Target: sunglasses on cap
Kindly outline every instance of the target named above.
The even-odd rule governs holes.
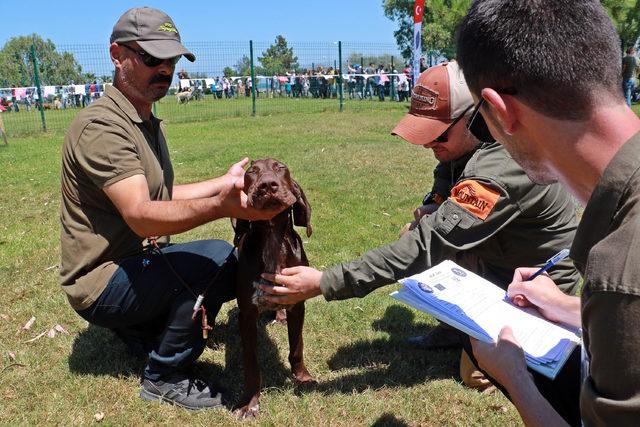
[[[165,59],[161,59],[153,56],[149,54],[143,50],[138,50],[131,47],[125,44],[119,44],[119,45],[137,54],[140,58],[143,63],[148,67],[153,68],[158,66],[168,60],[173,67],[179,60],[181,55],[174,57]]]
[[[464,110],[446,129],[442,134],[435,139],[434,138],[434,142],[440,143],[444,143],[448,142],[448,133],[464,116],[467,112],[473,105],[471,105]]]

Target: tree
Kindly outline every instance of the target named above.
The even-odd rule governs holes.
[[[234,71],[230,66],[229,68],[228,66],[223,69],[223,75],[226,77],[230,77],[234,76]]]
[[[246,76],[250,75],[251,61],[251,60],[248,55],[244,55],[236,64],[234,68],[235,68],[236,75],[241,76]]]
[[[427,0],[423,17],[422,36],[422,48],[435,50],[440,54],[449,58],[455,57],[455,31],[461,19],[466,13],[470,6],[472,0]],[[413,0],[383,0],[384,15],[398,24],[398,29],[393,33],[404,58],[408,60],[413,56]]]
[[[38,61],[41,83],[51,85],[61,85],[84,80],[86,76],[72,54],[67,52],[57,53],[55,44],[50,40],[44,40],[36,34],[28,36],[13,37],[6,43],[0,51],[0,68],[2,72],[0,83],[5,87],[10,85],[23,86],[29,86],[35,84],[33,63],[31,59],[31,45],[35,45],[36,56]]]
[[[297,69],[299,66],[296,55],[294,57],[293,48],[288,47],[286,39],[281,35],[277,35],[275,42],[258,59],[262,65],[263,69],[263,74],[270,75],[282,75],[289,71]]]
[[[635,45],[640,35],[640,0],[602,0],[601,2],[609,14],[620,36],[622,49]]]

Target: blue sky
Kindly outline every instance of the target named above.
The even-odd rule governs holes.
[[[96,1],[58,0],[0,0],[0,15],[2,19],[2,30],[0,34],[0,45],[12,37],[35,32],[57,44],[107,42],[113,25],[121,14],[130,7],[145,6],[156,7],[166,12],[173,18],[185,42],[229,40],[237,41],[252,40],[271,41],[280,33],[292,41],[330,41],[341,40],[395,43],[393,36],[395,25],[383,15],[382,0],[339,0],[305,1],[298,0],[260,1],[172,0],[150,0],[143,3],[119,0]]]
[[[180,32],[183,42],[198,58],[193,64],[182,58],[176,69],[186,69],[189,73],[198,72],[212,77],[221,74],[225,66],[234,66],[249,50],[248,40],[254,40],[254,53],[256,60],[280,33],[288,40],[302,68],[321,65],[327,67],[336,65],[338,57],[336,40],[343,40],[343,61],[352,53],[367,55],[394,55],[395,65],[401,61],[393,33],[396,28],[395,23],[385,17],[382,8],[382,0],[353,0],[295,1],[291,0],[269,1],[248,0],[244,2],[191,0],[150,0],[142,3],[120,0],[97,2],[70,0],[0,0],[0,14],[2,21],[0,36],[0,48],[12,37],[29,35],[35,32],[45,39],[51,39],[58,49],[71,52],[84,70],[99,76],[109,75],[113,68],[108,55],[108,42],[113,26],[119,17],[131,7],[150,6],[163,10],[171,16]]]

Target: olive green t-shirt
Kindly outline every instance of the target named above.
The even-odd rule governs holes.
[[[640,164],[640,132],[623,146],[611,161],[600,179],[586,207],[571,250],[571,256],[580,272],[584,275],[584,288],[581,296],[583,340],[585,349],[590,361],[590,369],[583,373],[584,379],[580,397],[581,414],[584,426],[621,426],[640,425],[640,364],[638,360],[640,349]]]
[[[107,86],[104,96],[79,113],[72,123],[65,137],[62,152],[61,194],[61,284],[73,308],[79,310],[89,307],[99,296],[118,267],[117,261],[140,253],[146,245],[146,239],[135,234],[126,223],[103,189],[123,179],[140,174],[145,176],[148,184],[149,196],[152,200],[171,200],[173,181],[173,172],[166,143],[165,133],[161,121],[152,116],[150,121],[144,122],[128,99],[115,87]]]

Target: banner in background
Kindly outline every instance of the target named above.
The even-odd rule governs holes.
[[[421,31],[424,7],[425,0],[415,0],[413,11],[414,23],[414,31],[413,68],[413,81],[414,85],[417,80],[420,73],[420,66],[419,61],[422,53],[421,38]]]

